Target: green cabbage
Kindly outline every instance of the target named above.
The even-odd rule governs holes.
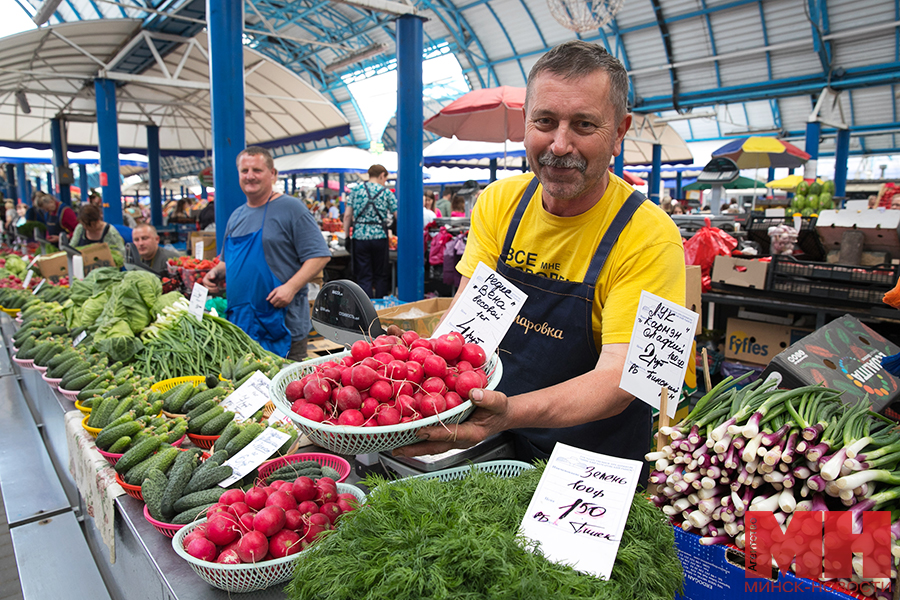
[[[92,326],[96,322],[103,312],[109,300],[109,295],[106,291],[99,294],[88,299],[81,308],[81,315],[77,326],[88,328]]]
[[[5,269],[18,277],[23,278],[28,267],[28,264],[23,259],[16,255],[9,255],[6,259]]]
[[[102,324],[93,335],[93,346],[95,350],[106,353],[112,362],[118,361],[127,362],[143,348],[143,344],[133,333],[130,325],[126,320],[119,318],[113,318]]]
[[[134,286],[142,299],[147,309],[151,309],[162,294],[162,285],[159,278],[151,272],[137,270],[128,272],[124,276],[121,286],[126,284]]]
[[[121,281],[124,277],[124,273],[113,267],[101,267],[91,271],[86,277],[84,281],[91,284],[92,290],[92,296],[102,292],[112,285]]]
[[[127,282],[123,281],[108,289],[109,299],[97,321],[97,325],[103,325],[116,318],[123,319],[129,326],[133,334],[137,334],[149,324],[151,320],[149,311],[136,285],[132,282]]]
[[[93,290],[91,282],[84,280],[79,280],[75,279],[70,281],[70,299],[78,306],[83,305],[93,294]]]

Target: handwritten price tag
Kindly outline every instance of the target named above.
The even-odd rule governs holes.
[[[256,371],[247,381],[223,400],[221,404],[225,410],[234,412],[239,421],[249,419],[269,401],[269,387],[271,380],[260,371]]]
[[[233,472],[231,476],[218,484],[221,487],[225,488],[242,478],[256,468],[274,454],[291,436],[273,428],[267,428],[249,444],[223,464],[233,467]]]
[[[520,533],[527,538],[540,542],[543,553],[552,561],[570,564],[577,570],[608,579],[611,573],[641,470],[641,462],[593,453],[557,442],[520,526]]]
[[[87,332],[86,331],[82,331],[73,341],[73,347],[77,347],[86,337],[87,336]]]
[[[202,260],[204,251],[204,241],[199,241],[194,244],[194,258],[197,260]]]
[[[26,273],[26,275],[23,284],[23,289],[27,289],[28,288],[33,277],[34,272],[30,270]]]
[[[47,280],[43,279],[37,284],[33,290],[33,295],[39,294],[38,293],[43,286]],[[24,287],[27,287],[27,283],[26,286]]]
[[[276,407],[273,412],[267,420],[267,423],[274,424],[279,422],[293,426],[293,423],[289,417],[282,412]]]
[[[188,312],[196,317],[198,321],[202,321],[202,318],[207,297],[209,289],[198,283],[196,281],[193,286],[190,301]]]
[[[453,330],[462,334],[466,342],[478,344],[489,357],[497,348],[527,299],[527,295],[502,276],[483,263],[479,263],[464,292],[432,336],[434,339]]]
[[[674,400],[667,403],[667,413],[670,418],[674,418],[688,362],[699,315],[690,310],[643,290],[640,300],[625,365],[619,387],[659,410],[661,389],[664,385],[669,391],[668,397]]]

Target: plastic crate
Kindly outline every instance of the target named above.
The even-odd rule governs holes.
[[[826,299],[869,305],[881,305],[884,294],[889,288],[885,289],[877,286],[860,286],[855,284],[804,279],[798,279],[794,276],[779,274],[773,274],[767,286],[767,290],[807,297],[812,297],[817,300]]]
[[[768,233],[769,228],[780,225],[794,225],[794,217],[766,217],[752,212],[746,224],[747,240],[758,243],[762,249],[764,254],[770,254],[770,239]],[[800,217],[801,223],[797,244],[806,259],[814,261],[825,260],[827,254],[816,230],[817,217]]]
[[[888,291],[894,287],[900,275],[900,265],[885,264],[874,266],[865,266],[845,265],[821,262],[800,261],[791,256],[773,256],[768,271],[770,275],[788,275],[794,277],[803,277],[818,280],[859,283],[857,284],[884,286],[884,291]]]
[[[487,472],[505,478],[514,477],[529,469],[534,469],[533,465],[521,461],[509,460],[497,460],[478,463],[437,471],[420,475],[416,475],[411,478],[420,479],[438,479],[444,482],[455,480],[463,479],[474,469]]]

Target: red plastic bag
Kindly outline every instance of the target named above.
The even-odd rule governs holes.
[[[685,261],[687,265],[697,265],[701,267],[702,280],[702,288],[704,292],[710,290],[710,272],[716,256],[730,256],[732,251],[738,244],[737,240],[721,229],[712,227],[709,218],[706,218],[704,227],[699,230],[688,240],[684,243]]]

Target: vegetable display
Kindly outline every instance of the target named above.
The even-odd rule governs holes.
[[[465,479],[447,482],[412,478],[389,483],[372,476],[363,483],[373,489],[363,508],[343,517],[339,527],[322,535],[314,552],[307,553],[296,565],[293,580],[284,591],[291,600],[322,598],[353,600],[376,597],[397,600],[439,598],[548,598],[671,599],[682,586],[682,568],[674,550],[674,534],[661,512],[639,494],[634,497],[610,580],[606,581],[547,560],[538,549],[524,545],[517,531],[542,472],[541,466],[508,479],[475,470]]]

